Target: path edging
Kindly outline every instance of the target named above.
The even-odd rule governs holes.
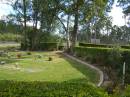
[[[100,77],[99,83],[96,85],[99,87],[103,84],[104,76],[102,71],[98,68],[92,65],[91,65],[84,61],[80,60],[77,58],[66,53],[63,53],[64,55],[70,58],[71,58],[71,59],[76,61],[89,67],[95,70],[99,73]]]

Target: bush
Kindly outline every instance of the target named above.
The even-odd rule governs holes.
[[[63,45],[59,45],[58,48],[58,50],[63,50],[64,48],[64,46]]]
[[[120,76],[122,75],[123,62],[126,62],[126,83],[130,83],[130,68],[129,70],[130,66],[130,50],[126,49],[113,48],[109,48],[93,47],[75,47],[73,51],[75,52],[73,53],[77,56],[80,56],[82,59],[87,58],[90,60],[91,60],[92,63],[95,63],[103,65],[108,69],[110,68],[116,72],[117,72],[117,75]]]
[[[19,46],[0,46],[0,50],[9,51],[14,51],[19,49]]]
[[[48,61],[52,61],[52,57],[50,57],[49,56]]]
[[[97,47],[108,48],[112,48],[114,46],[111,44],[98,44],[86,43],[79,43],[79,46],[88,47]],[[130,49],[130,46],[128,45],[123,45],[125,46],[121,46],[121,48],[128,49]]]
[[[49,50],[47,51],[57,50],[57,43],[55,42],[41,42],[38,46],[40,50]]]
[[[17,53],[17,55],[16,55],[19,60],[22,56],[22,54],[21,53]]]
[[[5,33],[7,34],[0,34],[0,41],[11,41],[20,42],[21,38],[21,36],[19,35],[14,34],[10,33]]]
[[[27,52],[27,55],[32,55],[32,53],[31,52]]]
[[[121,87],[121,90],[118,86],[117,90],[116,88],[113,95],[110,96],[113,97],[130,97],[130,85],[129,85],[124,89],[125,88],[122,89]]]
[[[104,48],[108,47],[109,48],[110,47],[111,49],[112,45],[99,44],[86,43],[79,43],[79,46],[88,47],[106,47]]]
[[[109,53],[111,49],[107,48],[100,48],[94,47],[96,48],[84,47],[75,47],[74,50],[75,55],[78,56],[83,57],[87,57],[91,56],[91,58],[94,58],[89,60],[91,60],[95,59],[95,57],[98,62],[99,57],[102,59],[100,59],[104,64],[105,62],[106,57],[107,58]],[[98,58],[98,59],[97,60],[97,58]]]
[[[60,83],[46,82],[24,82],[8,81],[0,81],[0,97],[109,97],[104,91],[90,84],[86,83],[87,82],[85,79],[85,82],[81,82],[80,80],[78,81],[68,81]]]
[[[124,96],[122,97],[130,97],[130,85],[128,87],[127,85],[126,91],[125,89]]]

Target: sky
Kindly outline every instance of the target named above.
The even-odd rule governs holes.
[[[115,25],[121,26],[125,25],[125,21],[123,17],[125,15],[121,12],[123,11],[121,7],[118,7],[116,6],[117,2],[116,4],[117,0],[116,0],[110,13],[109,14],[111,17],[112,15],[113,21],[112,21],[114,26]]]
[[[122,8],[116,6],[116,0],[111,11],[109,14],[111,17],[112,15],[113,21],[112,20],[113,24],[114,25],[121,26],[125,25],[125,23],[123,17]],[[2,17],[3,19],[5,15],[9,15],[8,14],[13,12],[12,7],[8,5],[4,4],[1,4],[1,1],[0,4],[0,20]]]
[[[3,18],[4,18],[4,16],[9,14],[13,12],[12,7],[6,4],[1,4],[0,2],[0,19]]]

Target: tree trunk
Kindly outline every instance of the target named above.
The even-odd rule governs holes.
[[[73,48],[75,47],[76,43],[77,34],[78,30],[78,23],[79,15],[77,14],[79,14],[78,10],[79,10],[78,2],[76,2],[75,9],[75,15],[74,13],[75,17],[74,24],[72,35],[71,38],[72,36],[71,45],[71,51],[73,54]]]
[[[23,6],[24,10],[23,8],[24,14],[24,27],[26,31],[26,0],[23,0]]]
[[[66,33],[67,45],[67,50],[71,49],[70,48],[71,43],[70,42],[70,37],[69,28],[69,24],[70,16],[68,14],[67,24],[67,28],[65,25],[59,17],[57,16],[58,19],[63,26],[64,29]]]
[[[31,50],[35,50],[36,48],[37,43],[36,36],[37,38],[37,33],[38,29],[37,31],[38,19],[38,11],[35,11],[34,16],[33,29],[33,34],[36,34],[34,35],[33,36],[32,42],[32,46]]]
[[[67,40],[67,48],[69,51],[70,48],[70,44],[71,46],[70,42],[70,38],[69,27],[70,15],[68,15],[67,24],[67,30],[66,34]]]
[[[23,9],[24,21],[24,25],[23,38],[21,46],[21,48],[25,50],[26,48],[27,50],[27,40],[26,27],[27,29],[26,20],[26,16],[27,18],[26,13],[26,0],[23,0]]]

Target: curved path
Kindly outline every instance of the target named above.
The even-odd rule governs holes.
[[[103,72],[98,68],[85,62],[85,61],[80,60],[77,58],[67,54],[68,53],[63,53],[64,55],[70,58],[71,58],[71,59],[76,61],[89,67],[97,71],[100,75],[100,79],[98,84],[96,85],[99,87],[102,85],[104,77]]]

